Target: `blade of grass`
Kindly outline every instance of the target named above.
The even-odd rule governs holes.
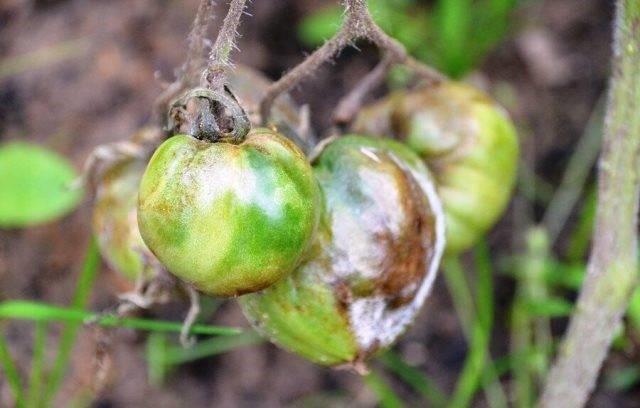
[[[469,54],[466,49],[471,21],[470,17],[471,0],[440,0],[436,3],[435,14],[437,17],[437,36],[441,44],[445,44],[440,50],[442,60],[441,63],[446,72],[456,79],[468,70],[470,62],[468,59]]]
[[[478,275],[477,298],[476,307],[471,310],[472,315],[467,317],[469,326],[464,329],[469,347],[469,351],[452,397],[449,402],[449,407],[468,407],[481,384],[489,404],[493,407],[507,407],[507,401],[506,396],[500,385],[488,351],[493,320],[493,276],[488,248],[481,244],[476,251],[475,264]],[[445,265],[445,274],[454,302],[459,304],[456,308],[459,314],[462,303],[458,298],[471,295],[461,266],[458,260],[450,260]],[[453,286],[448,283],[455,282]]]
[[[501,385],[492,360],[489,350],[494,321],[495,303],[493,279],[494,274],[494,270],[491,259],[489,248],[485,240],[481,240],[475,248],[474,257],[475,268],[478,274],[477,289],[477,300],[478,316],[477,320],[483,325],[483,329],[482,333],[486,336],[485,342],[484,359],[484,369],[482,375],[482,382],[490,407],[507,407],[508,401],[506,394]]]
[[[234,336],[224,337],[218,337],[211,339],[202,341],[189,348],[185,348],[181,346],[171,346],[167,344],[167,339],[165,333],[152,333],[147,342],[147,348],[146,352],[148,365],[149,379],[151,383],[158,386],[162,384],[166,375],[174,366],[224,353],[240,347],[258,344],[264,340],[255,331],[248,331]]]
[[[595,164],[600,151],[606,102],[606,97],[600,97],[589,119],[585,129],[572,155],[564,173],[561,183],[548,205],[543,218],[543,224],[548,232],[549,240],[551,244],[555,242],[570,216],[576,204],[579,200],[583,192],[584,186]]]
[[[516,355],[533,348],[531,341],[531,330],[529,317],[523,300],[522,289],[518,288],[512,307],[511,328],[511,340],[510,342],[511,354]],[[511,368],[511,372],[513,380],[512,393],[512,398],[515,406],[522,407],[531,407],[533,402],[533,388],[532,379],[529,372],[529,367],[530,360],[526,359],[520,364],[512,364]]]
[[[4,333],[0,337],[0,365],[5,374],[5,376],[14,399],[16,407],[23,407],[22,382],[16,366],[9,349]]]
[[[218,337],[200,342],[190,348],[184,348],[180,346],[167,347],[165,359],[166,364],[171,365],[182,364],[200,359],[210,357],[230,351],[240,347],[248,346],[258,344],[265,340],[257,333],[253,331],[247,331],[234,336],[224,337]]]
[[[367,386],[371,389],[378,398],[379,406],[383,408],[400,408],[404,407],[404,404],[400,398],[378,373],[372,371],[363,377],[363,380]]]
[[[472,294],[464,276],[464,272],[461,264],[458,258],[450,257],[444,260],[443,273],[447,287],[450,293],[457,315],[461,322],[461,329],[467,338],[470,334],[470,329],[476,314]]]
[[[85,39],[77,39],[63,42],[47,47],[25,54],[7,58],[0,64],[0,80],[30,70],[39,68],[79,56],[88,49],[89,41]]]
[[[542,313],[534,314],[535,308],[526,308],[532,317],[534,347],[539,350],[544,351],[538,365],[530,365],[536,375],[538,383],[543,382],[552,356],[551,353],[552,337],[549,317],[554,317],[555,313],[573,310],[573,305],[561,298],[551,298],[545,279],[545,271],[551,257],[550,252],[551,239],[547,230],[543,228],[532,228],[527,235],[527,243],[528,251],[525,269],[526,295],[531,307],[531,302],[539,304],[552,313],[548,314]]]
[[[447,399],[446,395],[442,392],[432,380],[419,370],[409,365],[398,355],[392,351],[387,351],[377,359],[389,370],[399,377],[421,395],[427,401],[434,407],[442,407],[446,405]]]
[[[166,355],[167,341],[165,333],[155,332],[150,334],[147,340],[146,351],[147,366],[148,372],[149,383],[156,386],[161,386],[164,381],[166,374]]]
[[[55,396],[58,390],[61,385],[69,363],[71,352],[74,346],[81,323],[69,323],[64,326],[59,339],[57,355],[47,379],[47,383],[43,397],[44,402],[49,403]],[[95,238],[92,238],[87,249],[71,304],[72,309],[82,310],[86,308],[93,288],[100,261],[99,250]]]
[[[180,333],[183,323],[158,320],[135,318],[123,318],[113,315],[106,315],[71,309],[36,302],[22,301],[7,301],[0,304],[0,319],[13,319],[39,321],[45,321],[74,322],[86,324],[94,324],[106,327],[121,327],[146,331],[169,332]],[[236,335],[242,332],[241,328],[206,325],[195,325],[190,329],[190,334],[215,335]]]
[[[26,403],[26,407],[37,407],[41,405],[38,402],[41,397],[45,354],[47,331],[47,322],[36,322],[34,336],[32,364],[30,374]]]
[[[595,187],[591,186],[585,195],[583,206],[580,213],[577,225],[570,237],[566,256],[569,261],[579,263],[583,263],[590,246],[596,212],[596,206],[597,192]]]

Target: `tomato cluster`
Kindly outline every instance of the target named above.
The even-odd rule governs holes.
[[[244,312],[255,328],[280,346],[319,364],[356,366],[367,357],[394,342],[415,318],[431,288],[444,251],[455,254],[473,245],[496,221],[508,202],[515,174],[518,147],[515,132],[506,114],[486,96],[465,84],[447,83],[438,86],[393,94],[363,109],[354,124],[354,134],[342,136],[317,146],[312,163],[304,152],[308,136],[298,133],[296,109],[287,98],[278,100],[274,124],[268,128],[254,127],[245,135],[220,138],[181,133],[168,138],[153,154],[143,174],[144,161],[122,163],[107,172],[97,198],[95,223],[103,253],[115,268],[132,277],[143,273],[141,256],[150,251],[169,271],[205,294],[223,296],[245,295],[238,298]],[[231,77],[231,87],[255,127],[260,91],[267,82],[243,67]]]

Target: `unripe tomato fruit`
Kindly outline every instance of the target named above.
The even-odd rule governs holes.
[[[241,297],[239,301],[245,314],[255,328],[277,344],[314,362],[325,365],[357,364],[375,352],[392,344],[414,319],[425,299],[433,282],[444,247],[444,216],[428,171],[417,155],[398,142],[347,135],[330,143],[322,152],[314,165],[314,172],[323,190],[325,211],[313,248],[305,262],[286,278],[261,292]]]
[[[458,82],[445,82],[438,85],[410,92],[400,91],[362,110],[354,125],[355,131],[367,134],[383,136],[391,135],[405,142],[424,159],[435,176],[438,193],[444,205],[447,222],[447,254],[457,254],[473,246],[497,221],[510,199],[517,171],[518,145],[516,130],[506,112],[489,97],[475,88]]]
[[[280,280],[295,268],[308,248],[316,230],[320,212],[320,191],[306,157],[294,143],[270,129],[261,128],[252,130],[240,144],[202,141],[187,135],[176,135],[164,142],[153,155],[142,179],[139,192],[138,222],[143,239],[150,249],[170,272],[207,294],[229,296],[258,291]]]
[[[93,215],[93,231],[97,239],[101,254],[109,266],[128,280],[134,281],[147,270],[145,263],[155,258],[142,239],[137,222],[137,204],[138,188],[151,153],[145,158],[129,158],[110,164],[101,175],[97,185]],[[238,65],[229,73],[228,79],[231,87],[240,104],[247,109],[251,122],[256,126],[258,122],[258,105],[270,82],[263,74],[249,67]],[[277,129],[298,144],[303,150],[308,149],[311,142],[296,133],[300,126],[299,110],[287,93],[276,99],[272,113],[273,122]],[[155,134],[161,132],[160,128],[146,127],[139,130],[131,139],[135,143],[141,143],[145,141],[158,138]]]
[[[137,197],[139,184],[146,166],[146,161],[136,158],[130,158],[116,162],[104,171],[97,185],[95,196],[93,216],[93,232],[96,237],[101,254],[109,266],[129,280],[134,281],[148,270],[145,266],[146,258],[153,258],[153,254],[148,249],[141,237],[137,224]],[[150,127],[141,129],[131,140],[145,140],[161,130]]]

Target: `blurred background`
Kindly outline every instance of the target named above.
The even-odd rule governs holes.
[[[532,406],[563,331],[584,273],[594,212],[594,166],[602,132],[603,102],[610,65],[613,0],[369,0],[375,19],[416,57],[451,76],[483,88],[508,109],[518,128],[522,153],[517,189],[507,213],[482,244],[459,260],[447,262],[418,320],[392,351],[371,362],[372,374],[363,378],[349,372],[320,368],[252,337],[206,338],[188,353],[179,348],[176,335],[120,329],[102,331],[92,327],[76,330],[53,322],[35,323],[0,317],[0,406],[11,406],[16,377],[27,395],[38,395],[55,382],[46,406],[149,407],[299,407],[441,406],[447,401],[456,406]],[[185,59],[186,39],[199,2],[162,0],[5,0],[0,3],[0,146],[15,141],[35,143],[54,156],[43,159],[26,153],[16,166],[47,168],[50,176],[71,179],[94,146],[125,139],[150,120],[152,102]],[[89,197],[39,197],[42,207],[61,209],[38,222],[5,220],[2,202],[14,187],[0,185],[0,300],[27,299],[58,305],[83,305],[94,312],[111,308],[128,284],[98,260],[91,239],[91,202]],[[236,61],[256,68],[275,80],[335,32],[342,14],[335,0],[253,0],[244,19]],[[631,407],[640,405],[640,297],[636,295],[589,404],[594,407]],[[376,48],[358,43],[359,50],[351,48],[292,93],[297,102],[310,105],[312,124],[319,134],[330,128],[332,108],[379,60]],[[204,301],[204,323],[248,327],[235,301]],[[149,311],[148,318],[180,321],[189,306],[179,300]],[[12,170],[0,155],[0,178]],[[216,28],[225,12],[225,2],[219,0]],[[400,79],[391,75],[387,88],[393,88]],[[82,279],[95,272],[95,279]]]

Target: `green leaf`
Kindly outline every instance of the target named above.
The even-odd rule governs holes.
[[[605,385],[607,389],[619,391],[624,391],[628,390],[636,385],[640,382],[640,367],[633,366],[615,370],[607,374],[605,380]]]
[[[303,19],[298,28],[298,36],[302,42],[308,46],[318,46],[333,36],[339,28],[343,17],[343,10],[339,7],[335,6],[322,9]]]
[[[0,228],[8,228],[21,227],[43,223],[62,216],[70,211],[77,205],[83,193],[77,189],[73,190],[68,187],[76,176],[73,168],[65,159],[52,152],[40,147],[22,142],[11,142],[0,145]]]
[[[531,300],[526,301],[527,312],[532,316],[547,317],[565,317],[570,315],[574,308],[573,304],[566,300],[561,298],[549,298],[541,301]]]

